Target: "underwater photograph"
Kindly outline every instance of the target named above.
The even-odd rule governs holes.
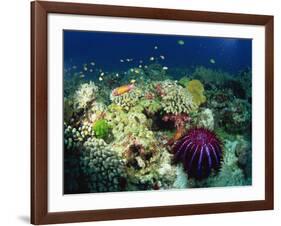
[[[63,118],[64,148],[63,152],[64,194],[142,191],[223,187],[252,185],[252,39],[179,35],[148,34],[92,31],[63,30]]]

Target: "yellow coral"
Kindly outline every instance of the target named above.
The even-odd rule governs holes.
[[[199,106],[200,105],[206,101],[206,97],[204,95],[204,87],[202,83],[198,80],[190,80],[187,85],[187,89],[191,94],[193,98],[193,102],[197,105]]]

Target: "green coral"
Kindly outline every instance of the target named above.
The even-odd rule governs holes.
[[[93,127],[94,133],[95,131],[95,135],[98,139],[99,138],[105,139],[108,136],[110,129],[109,125],[107,121],[103,119],[101,119],[94,122]]]
[[[186,87],[187,89],[191,94],[193,98],[193,102],[198,106],[202,104],[206,101],[206,97],[204,95],[204,87],[202,83],[198,80],[192,80],[188,82]]]
[[[126,181],[126,172],[124,162],[118,155],[116,152],[101,139],[91,139],[85,142],[80,161],[81,169],[84,174],[88,178],[87,182],[88,182],[87,186],[90,192],[106,192],[121,191],[125,189]]]

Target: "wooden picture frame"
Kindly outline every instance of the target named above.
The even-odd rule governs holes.
[[[78,222],[107,220],[139,218],[173,216],[244,211],[268,210],[273,209],[273,141],[274,137],[273,126],[273,33],[273,16],[239,14],[195,11],[166,9],[131,7],[70,3],[54,2],[36,1],[31,3],[31,224],[44,224]],[[48,35],[48,13],[84,15],[92,16],[91,15],[111,17],[158,19],[165,20],[186,21],[251,25],[260,25],[265,27],[265,100],[265,147],[259,147],[264,148],[265,154],[265,200],[233,202],[215,203],[151,207],[128,208],[116,209],[97,210],[62,212],[48,212],[48,60],[47,51],[48,47],[47,43]]]

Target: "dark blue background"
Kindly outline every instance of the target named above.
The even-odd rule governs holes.
[[[190,36],[142,34],[103,32],[83,31],[76,31],[64,30],[64,61],[65,67],[72,65],[80,65],[94,61],[98,67],[105,71],[111,71],[126,70],[131,67],[139,65],[139,60],[144,60],[143,65],[150,63],[149,58],[161,55],[165,55],[165,60],[161,61],[162,65],[170,68],[177,67],[188,67],[201,65],[215,69],[219,69],[231,73],[236,73],[243,70],[247,67],[251,68],[252,60],[252,39],[221,38]],[[134,61],[129,63],[120,63],[120,59],[125,59],[133,57]],[[177,44],[179,40],[184,40],[185,44],[181,45]],[[215,64],[210,63],[210,59],[215,59]],[[154,50],[154,46],[158,46],[158,50]]]

